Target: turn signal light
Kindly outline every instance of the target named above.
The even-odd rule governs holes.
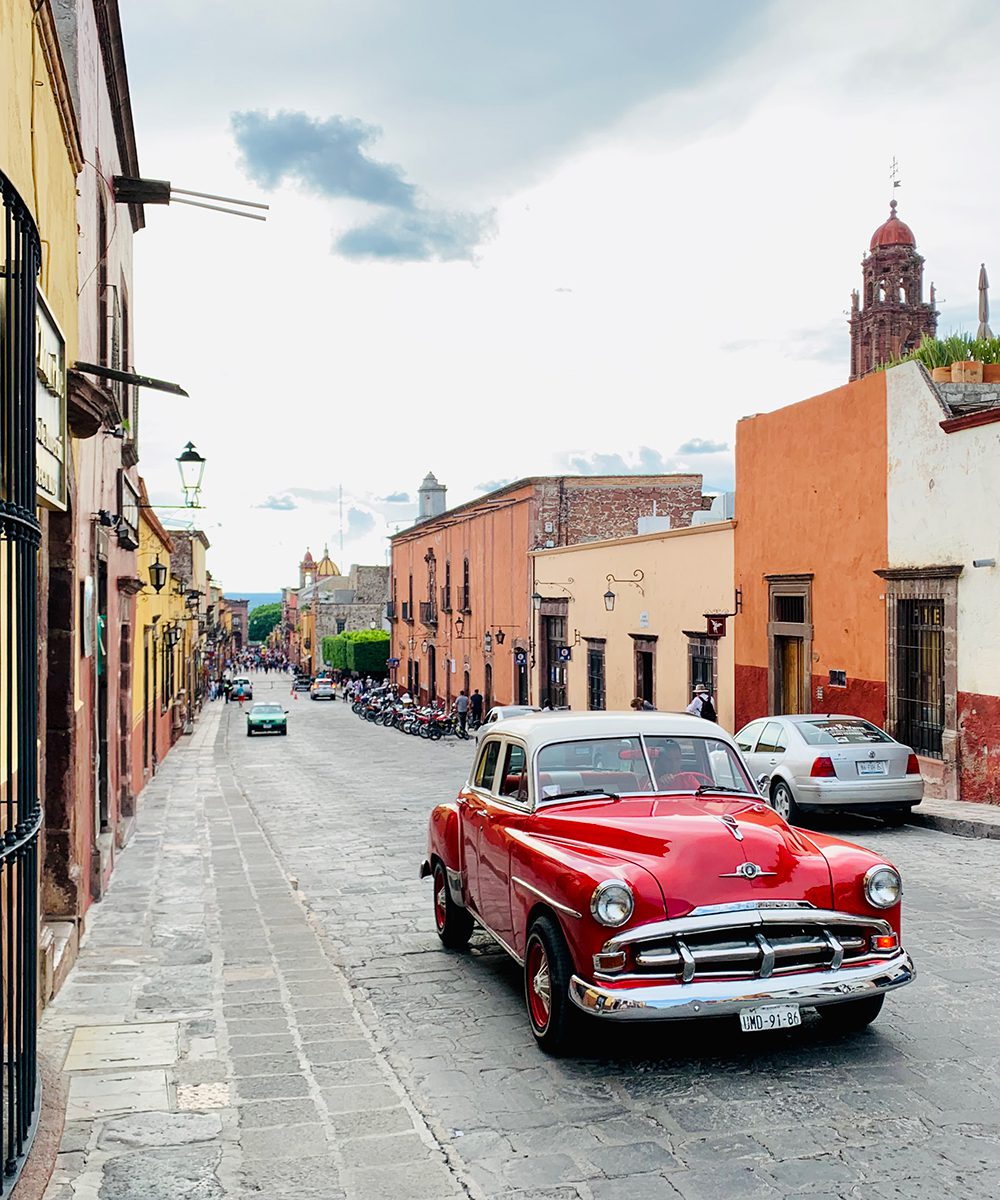
[[[810,777],[831,778],[836,777],[836,773],[832,759],[826,756],[816,757],[810,772]]]
[[[915,753],[910,753],[907,760],[906,773],[908,775],[920,775],[920,767]]]
[[[624,951],[604,952],[594,954],[593,959],[595,972],[606,973],[615,973],[624,970],[626,963],[626,955]]]
[[[894,933],[882,935],[874,935],[872,938],[872,950],[882,952],[895,950],[898,945],[898,936]]]

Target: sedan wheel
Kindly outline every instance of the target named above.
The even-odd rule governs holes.
[[[792,825],[798,820],[799,810],[789,785],[784,780],[779,780],[774,783],[771,793],[771,807],[787,822]]]
[[[473,919],[467,910],[458,905],[452,900],[448,887],[445,868],[439,860],[433,869],[433,890],[435,925],[439,937],[444,945],[451,949],[460,949],[465,947],[471,936],[473,925]]]
[[[569,997],[569,985],[573,970],[572,958],[558,923],[551,916],[542,915],[533,923],[529,932],[524,963],[524,984],[525,1000],[532,1031],[540,1048],[551,1054],[560,1054],[571,1048],[582,1019]]]

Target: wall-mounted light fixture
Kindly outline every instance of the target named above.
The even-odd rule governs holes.
[[[636,587],[641,595],[645,594],[642,585],[644,578],[644,572],[640,569],[636,569],[633,573],[633,579],[619,578],[610,573],[606,577],[609,587],[603,597],[606,610],[611,613],[615,608],[616,594],[609,586],[614,583]]]
[[[542,601],[549,597],[544,597],[537,589],[543,587],[557,587],[567,594],[566,595],[569,600],[575,600],[567,585],[575,582],[573,577],[568,577],[566,581],[536,581],[536,591],[532,594],[531,599],[533,607],[536,612],[541,609]]]
[[[150,582],[156,593],[160,593],[167,582],[168,567],[160,561],[158,552],[156,559],[150,566],[149,571]]]
[[[996,558],[984,558],[982,559],[974,559],[972,565],[976,568],[988,568],[996,566]]]

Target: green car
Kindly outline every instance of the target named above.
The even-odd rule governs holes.
[[[287,712],[280,704],[272,703],[255,703],[247,713],[247,737],[251,736],[256,732],[280,733],[287,736]]]

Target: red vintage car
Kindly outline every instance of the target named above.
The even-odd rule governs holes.
[[[543,1049],[557,1053],[570,1047],[586,1018],[617,1021],[734,1016],[748,1033],[800,1025],[803,1009],[815,1008],[830,1025],[846,1030],[863,1028],[878,1016],[886,992],[913,981],[915,967],[900,943],[900,875],[883,857],[840,839],[793,828],[763,802],[732,738],[713,723],[682,714],[634,713],[544,714],[504,721],[479,745],[470,779],[456,800],[436,806],[430,817],[428,854],[420,874],[432,877],[436,929],[446,948],[462,948],[478,923],[524,968],[524,995],[532,1032]]]

